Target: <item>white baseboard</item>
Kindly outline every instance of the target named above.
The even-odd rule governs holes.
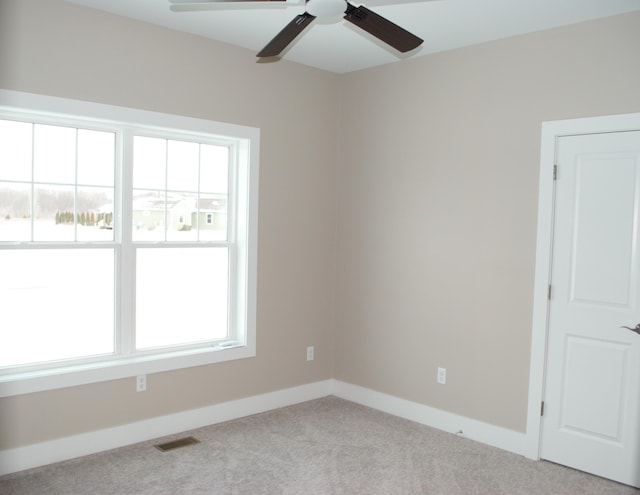
[[[0,451],[0,475],[7,474],[108,450],[235,419],[331,395],[448,432],[455,433],[462,431],[462,435],[473,440],[526,456],[528,452],[525,434],[492,425],[379,392],[340,381],[330,379],[300,386],[155,418],[17,448]]]
[[[31,445],[0,451],[0,475],[7,474],[66,460],[194,429],[275,409],[331,395],[332,391],[332,379],[318,382],[205,407],[96,431],[71,436]]]
[[[410,420],[441,430],[460,435],[473,440],[524,456],[532,458],[526,434],[503,428],[476,420],[433,408],[428,406],[358,386],[339,381],[333,380],[333,395],[400,417]]]

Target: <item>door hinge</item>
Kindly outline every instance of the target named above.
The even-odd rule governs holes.
[[[540,416],[543,416],[544,414],[544,405],[545,405],[544,401],[541,401],[541,405]]]
[[[550,283],[548,286],[547,297],[550,302],[551,299],[551,295],[552,287]]]
[[[557,164],[554,164],[553,171],[553,179],[554,181],[557,180],[557,168],[558,168]]]

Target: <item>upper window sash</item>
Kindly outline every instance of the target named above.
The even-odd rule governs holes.
[[[93,125],[85,120],[73,122],[68,118],[55,118],[50,115],[36,116],[23,115],[0,108],[0,138],[4,141],[0,150],[0,187],[12,203],[2,205],[4,223],[0,231],[0,243],[32,244],[37,243],[114,243],[113,231],[100,228],[88,228],[104,224],[103,205],[114,203],[118,180],[116,176],[119,165],[119,149],[120,141],[117,128]]]
[[[131,185],[125,189],[132,192],[126,211],[130,212],[132,239],[133,243],[156,242],[194,242],[199,243],[234,242],[231,234],[235,219],[234,212],[235,184],[234,177],[237,165],[233,151],[235,143],[226,140],[200,139],[167,133],[161,135],[135,132],[132,137],[133,150],[132,157]]]

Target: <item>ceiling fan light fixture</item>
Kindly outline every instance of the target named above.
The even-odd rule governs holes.
[[[345,0],[310,0],[305,4],[306,12],[316,17],[339,17],[343,15],[347,8],[347,4]]]

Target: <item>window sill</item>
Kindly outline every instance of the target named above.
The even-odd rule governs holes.
[[[178,352],[133,357],[37,371],[18,373],[0,376],[0,398],[11,396],[57,389],[131,377],[143,374],[149,374],[246,358],[255,357],[255,347],[250,345],[239,345],[230,347],[221,346]],[[133,391],[135,386],[132,380],[131,386]]]

